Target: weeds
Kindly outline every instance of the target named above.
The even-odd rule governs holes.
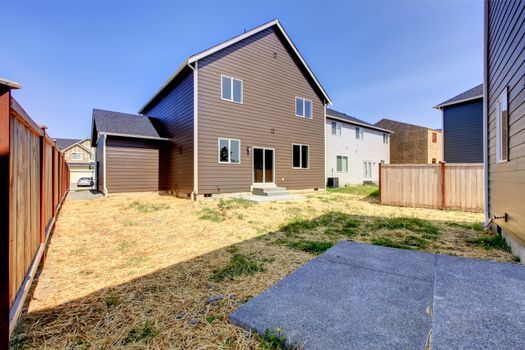
[[[316,254],[320,254],[332,247],[334,243],[330,242],[315,241],[309,240],[294,241],[282,240],[283,239],[275,241],[278,244],[284,245],[290,248]]]
[[[232,279],[239,276],[246,275],[253,275],[257,272],[261,272],[265,270],[262,264],[247,257],[240,254],[234,254],[231,258],[228,264],[222,268],[215,270],[210,278],[213,281],[218,282],[222,281],[226,279]]]
[[[168,209],[170,205],[163,203],[145,203],[138,201],[133,201],[129,206],[129,208],[135,209],[140,212],[145,213],[153,212],[158,211],[164,209]]]
[[[158,332],[155,329],[149,320],[147,320],[142,325],[135,328],[129,332],[127,337],[123,340],[123,344],[128,344],[136,342],[150,339],[156,336]]]
[[[450,227],[461,228],[469,230],[478,231],[484,231],[484,226],[483,224],[478,222],[474,223],[469,223],[451,222],[446,222],[445,224]]]
[[[510,249],[504,237],[500,234],[493,234],[491,235],[486,235],[478,238],[472,239],[466,239],[467,243],[483,248],[487,250],[494,249],[510,252]]]
[[[205,220],[216,222],[222,222],[228,217],[229,211],[242,208],[242,209],[246,209],[255,204],[255,203],[246,199],[240,198],[227,199],[229,200],[220,199],[218,203],[217,208],[208,208],[210,207],[203,208],[200,214],[200,219]],[[234,216],[240,220],[244,219],[244,213],[238,213]]]
[[[377,219],[369,225],[370,228],[375,229],[386,229],[390,230],[399,229],[406,229],[415,232],[427,233],[427,238],[435,237],[440,233],[435,225],[428,221],[417,218],[407,217],[395,217],[393,218],[381,218]]]
[[[200,219],[205,220],[207,220],[215,222],[220,222],[224,221],[224,217],[219,210],[212,208],[205,207],[207,208],[203,208],[200,215]]]
[[[348,186],[336,188],[328,188],[327,190],[328,192],[339,193],[358,195],[364,197],[368,197],[379,198],[379,193],[378,186],[374,185],[360,185],[356,186]]]
[[[283,328],[276,328],[275,330],[271,329],[266,329],[263,337],[264,343],[260,343],[260,347],[264,349],[274,349],[278,350],[289,349],[298,349],[294,346],[288,347],[286,345],[286,337],[282,334]]]

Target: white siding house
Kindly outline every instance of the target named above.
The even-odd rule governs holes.
[[[379,174],[378,169],[381,162],[388,164],[390,160],[390,131],[380,128],[358,119],[333,110],[327,109],[326,122],[326,174],[327,178],[335,177],[339,179],[339,186],[354,184],[361,184],[369,182],[377,183],[379,179]]]

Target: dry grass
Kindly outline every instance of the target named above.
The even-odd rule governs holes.
[[[449,254],[511,262],[513,257],[504,250],[490,249],[470,243],[484,234],[451,222],[471,224],[482,220],[482,214],[391,207],[378,205],[373,198],[347,193],[312,194],[306,201],[271,203],[253,205],[239,201],[202,201],[197,203],[168,196],[145,195],[104,198],[88,201],[66,201],[59,216],[46,261],[32,300],[14,336],[13,348],[56,349],[112,349],[119,348],[142,349],[251,349],[260,347],[265,341],[228,323],[226,316],[248,299],[266,289],[339,239],[373,242],[382,239],[413,244],[410,248]],[[385,219],[401,217],[425,219],[439,231],[436,235],[410,227],[380,223]],[[208,298],[221,295],[220,299],[209,303]],[[292,229],[289,223],[298,223]]]

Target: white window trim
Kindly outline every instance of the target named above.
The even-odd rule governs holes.
[[[306,144],[294,144],[296,143],[292,144],[292,169],[302,170],[306,170],[310,169],[310,145]],[[305,168],[301,167],[303,166],[297,167],[293,166],[293,150],[294,146],[300,146],[300,163],[302,166],[302,146],[307,146],[308,148],[308,157],[307,161],[308,166]]]
[[[83,158],[83,152],[71,152],[71,158],[72,162],[74,160],[82,160]],[[75,154],[80,154],[80,158],[78,159],[74,158],[73,155]]]
[[[387,133],[383,133],[383,144],[389,144],[389,134]]]
[[[331,121],[331,135],[340,137],[342,134],[342,123],[337,121]],[[334,132],[333,126],[334,122],[336,124],[336,128],[335,129],[336,133],[334,135],[333,130]]]
[[[366,177],[366,172],[367,174],[368,170],[364,171],[363,175],[363,179],[366,180],[371,180],[373,177],[373,162],[371,161],[364,160],[363,163],[363,165],[368,164],[369,162],[370,166],[370,172],[369,177]]]
[[[364,140],[364,129],[365,128],[356,126],[355,129],[355,136],[356,140],[360,140],[360,141]],[[356,136],[359,134],[359,137]],[[356,131],[359,130],[359,132]]]
[[[239,104],[243,104],[243,80],[229,76],[221,74],[221,79],[220,77],[221,83],[221,90],[220,94],[221,96],[221,100],[227,101]],[[241,87],[240,102],[235,101],[233,98],[233,84],[234,80],[240,81],[241,83]],[[223,97],[223,78],[229,78],[231,82],[230,85],[231,95],[231,99],[227,99]]]
[[[313,102],[310,100],[299,96],[295,96],[294,103],[295,116],[300,118],[312,120],[313,119]],[[301,99],[303,102],[303,115],[301,115],[297,114],[297,99]],[[306,102],[304,101],[309,101],[311,105],[311,113],[312,115],[309,117],[308,118],[305,114],[305,106]]]
[[[508,89],[509,88],[505,87],[504,91],[499,95],[496,101],[496,164],[504,163],[508,161],[508,153],[507,155],[507,159],[502,159],[503,150],[502,147],[502,136],[503,138],[502,129],[502,110],[501,105],[502,101],[502,97],[505,93],[505,99],[507,104],[506,109],[507,107],[507,117],[509,120],[508,115],[509,111],[508,110]],[[507,139],[507,144],[509,141]],[[508,138],[508,132],[507,135]]]
[[[218,145],[217,153],[218,151],[218,163],[223,164],[241,165],[241,141],[238,139],[223,137],[219,137],[217,147]],[[231,141],[238,141],[239,145],[239,161],[238,163],[232,162],[231,161]],[[223,161],[220,160],[220,141],[223,140],[228,140],[228,160],[227,162]]]
[[[342,155],[336,155],[336,172],[339,173],[348,173],[348,156]],[[346,158],[346,171],[341,171],[337,170],[338,166],[338,159],[339,157],[344,158]]]

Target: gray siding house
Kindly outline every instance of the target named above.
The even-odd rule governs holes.
[[[164,157],[160,156],[163,167],[159,167],[161,176],[159,189],[186,198],[196,198],[259,190],[296,191],[325,189],[325,107],[331,100],[278,20],[274,20],[189,57],[168,80],[140,110],[138,118],[147,118],[162,137],[166,137]],[[105,165],[109,166],[110,159],[106,158]]]
[[[434,107],[442,111],[442,117],[444,157],[444,161],[450,163],[483,163],[483,83]]]
[[[486,218],[496,232],[502,233],[510,244],[513,252],[525,263],[525,96],[525,67],[524,63],[525,47],[525,1],[485,1],[484,60],[485,111],[484,136],[486,175]]]
[[[330,178],[338,178],[339,187],[352,184],[377,183],[379,179],[379,163],[390,163],[390,137],[391,131],[374,125],[341,112],[327,108],[326,123],[326,165],[327,183],[334,183]]]

